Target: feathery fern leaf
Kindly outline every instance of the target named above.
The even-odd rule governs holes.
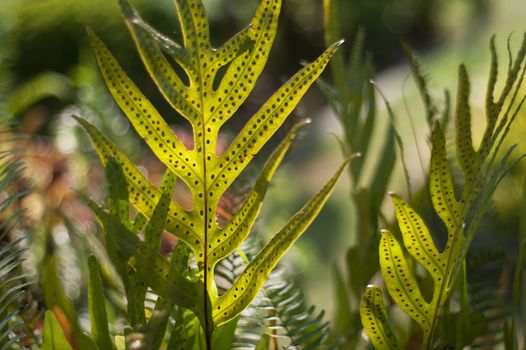
[[[12,138],[6,130],[2,129],[0,132],[2,148],[6,148],[0,152],[0,193],[2,197],[0,204],[1,221],[0,226],[0,349],[11,349],[14,344],[18,344],[22,338],[33,339],[32,330],[20,315],[27,307],[26,302],[32,299],[28,290],[33,283],[31,277],[23,272],[22,265],[26,248],[24,248],[24,237],[11,236],[19,221],[22,211],[17,209],[12,204],[27,193],[27,191],[20,191],[13,188],[13,181],[20,176],[23,166],[17,155],[19,151],[11,145]]]
[[[263,68],[276,33],[281,0],[262,0],[250,25],[218,49],[211,47],[208,21],[201,0],[176,1],[183,40],[182,46],[168,38],[143,21],[127,0],[121,0],[120,4],[127,24],[144,64],[163,95],[173,108],[189,121],[193,129],[194,148],[190,149],[184,146],[155,108],[128,77],[110,52],[92,30],[87,30],[102,74],[112,96],[136,130],[153,152],[166,166],[168,171],[182,180],[192,192],[193,210],[187,211],[177,204],[163,199],[163,191],[154,187],[123,153],[87,122],[78,118],[91,137],[104,165],[114,158],[124,174],[126,190],[120,200],[123,205],[128,202],[153,223],[159,207],[167,207],[164,228],[187,244],[195,257],[199,271],[198,280],[190,280],[178,273],[172,280],[173,270],[168,261],[157,255],[151,260],[153,250],[149,243],[140,239],[115,217],[92,205],[113,237],[114,257],[125,271],[132,264],[138,273],[135,283],[150,287],[166,301],[186,307],[195,313],[203,328],[209,349],[213,330],[235,318],[254,298],[266,279],[281,257],[310,224],[328,198],[347,162],[337,172],[329,181],[254,258],[231,288],[219,296],[213,279],[216,264],[237,249],[250,232],[261,206],[267,187],[296,133],[295,127],[270,158],[244,205],[225,227],[217,226],[217,206],[223,194],[284,122],[307,90],[321,73],[341,43],[334,44],[316,60],[303,68],[271,96],[248,122],[222,156],[216,153],[217,138],[221,127],[228,121],[248,96]],[[183,69],[189,82],[185,84],[168,60],[167,55]],[[219,70],[227,65],[226,71],[216,88],[214,82]],[[138,261],[149,262],[146,273],[139,272],[144,267]],[[145,322],[139,314],[138,322]]]
[[[323,322],[324,311],[317,313],[313,305],[311,308],[306,306],[303,294],[300,290],[295,287],[293,282],[289,281],[282,281],[268,284],[265,288],[261,307],[265,309],[267,315],[264,319],[267,329],[267,334],[278,339],[285,339],[287,343],[285,349],[321,349],[325,348],[325,341],[329,331],[327,322]]]
[[[472,309],[472,314],[480,316],[480,323],[486,328],[479,332],[477,338],[473,340],[472,348],[479,349],[483,349],[497,346],[503,340],[504,334],[504,325],[511,314],[512,307],[507,299],[508,292],[505,286],[499,286],[500,279],[502,278],[504,259],[504,255],[495,254],[480,258],[479,266],[471,266],[469,270],[468,282],[470,302]]]
[[[262,345],[268,341],[274,349],[278,346],[288,349],[326,349],[331,348],[326,340],[329,333],[329,324],[323,321],[324,311],[316,312],[314,306],[308,307],[305,302],[303,293],[296,287],[294,283],[286,278],[283,270],[278,268],[269,277],[254,302],[241,313],[237,326],[235,340],[232,345],[232,349],[246,350],[250,349],[269,348]]]

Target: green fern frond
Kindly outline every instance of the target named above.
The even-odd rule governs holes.
[[[325,341],[329,332],[329,328],[328,323],[323,321],[324,311],[317,312],[313,306],[307,307],[303,294],[299,289],[295,287],[293,282],[284,280],[280,282],[269,283],[265,288],[261,307],[265,310],[267,315],[264,319],[268,335],[280,340],[280,344],[284,339],[286,344],[282,345],[287,349],[321,349],[326,348]]]
[[[26,249],[24,245],[25,237],[17,237],[12,234],[20,221],[22,212],[13,205],[17,200],[26,195],[27,191],[17,190],[13,185],[14,181],[21,176],[23,164],[18,158],[18,150],[12,146],[10,133],[3,128],[0,132],[2,150],[0,154],[0,193],[2,197],[0,204],[0,317],[0,349],[9,349],[19,347],[23,339],[29,343],[36,343],[32,328],[21,315],[29,312],[32,299],[30,289],[33,283],[31,276],[24,273],[22,266]]]
[[[93,126],[77,117],[90,136],[104,165],[122,173],[113,193],[109,213],[91,203],[106,231],[108,250],[130,291],[137,291],[128,295],[128,302],[137,306],[132,324],[137,326],[146,322],[143,314],[144,294],[148,286],[169,305],[179,305],[194,312],[203,328],[210,349],[212,332],[232,320],[250,304],[281,257],[308,227],[327,199],[350,158],[317,194],[256,255],[230,289],[219,296],[214,278],[216,264],[235,251],[247,237],[258,215],[270,181],[295,138],[298,127],[293,128],[268,160],[242,206],[224,227],[217,225],[218,205],[222,196],[284,122],[331,59],[341,42],[334,44],[316,60],[303,68],[271,96],[247,123],[222,155],[215,153],[219,131],[249,95],[265,65],[276,32],[281,0],[262,0],[250,25],[217,49],[211,46],[208,22],[201,0],[175,1],[179,17],[183,43],[177,44],[145,22],[127,0],[119,0],[123,15],[143,62],[159,90],[171,106],[192,125],[194,146],[191,150],[184,146],[155,108],[128,77],[102,41],[89,29],[88,34],[94,49],[97,61],[109,91],[136,131],[167,169],[165,177],[178,178],[189,187],[193,200],[193,210],[186,210],[171,200],[172,189],[156,188],[125,155]],[[193,279],[181,273],[169,261],[155,253],[162,228],[174,234],[190,248],[198,269]],[[156,230],[142,240],[128,218],[130,203],[148,220]],[[184,71],[185,78],[175,71],[167,55]],[[215,77],[224,66],[226,70],[220,80]]]
[[[438,109],[435,104],[432,97],[428,87],[429,83],[422,66],[417,56],[413,52],[411,47],[406,43],[404,43],[403,46],[410,65],[411,71],[424,104],[426,112],[426,120],[430,128],[433,124],[435,117],[438,113]],[[448,123],[443,123],[445,127]]]
[[[113,347],[108,326],[102,281],[100,273],[100,267],[95,257],[91,256],[89,259],[89,273],[90,273],[88,289],[90,321],[91,321],[91,333],[93,340],[100,349],[112,349]]]
[[[456,155],[464,174],[465,184],[461,193],[456,193],[448,160],[444,136],[440,122],[435,120],[431,137],[432,145],[429,188],[434,209],[446,227],[448,235],[445,248],[441,251],[437,248],[424,221],[413,209],[398,196],[392,195],[396,216],[403,240],[403,247],[389,231],[383,234],[379,249],[381,270],[389,293],[398,306],[423,329],[423,349],[431,349],[436,340],[436,331],[450,297],[456,288],[460,273],[464,268],[466,256],[495,189],[503,177],[522,157],[511,161],[512,147],[499,159],[499,148],[522,104],[522,99],[518,105],[518,109],[504,108],[504,104],[514,105],[518,96],[526,69],[526,34],[521,47],[515,59],[511,63],[500,97],[495,101],[494,94],[494,87],[497,77],[495,48],[492,40],[490,47],[492,59],[487,99],[487,125],[478,149],[473,146],[471,132],[471,114],[469,100],[469,80],[466,69],[462,64],[459,69],[456,116],[455,120],[456,144]],[[417,262],[424,267],[433,280],[433,293],[430,299],[424,298],[409,262],[406,252]],[[461,279],[461,285],[465,285],[465,276]],[[464,287],[463,297],[464,302],[466,293]],[[372,336],[370,328],[366,330]]]
[[[473,312],[482,315],[485,325],[485,331],[480,334],[473,342],[473,348],[487,348],[502,343],[504,336],[504,328],[503,326],[511,315],[511,306],[507,298],[508,291],[506,290],[506,286],[501,284],[501,279],[504,272],[503,266],[505,266],[505,255],[493,253],[491,254],[482,254],[477,257],[478,264],[472,264],[468,269],[468,282],[470,302]]]

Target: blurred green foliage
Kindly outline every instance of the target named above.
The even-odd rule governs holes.
[[[86,189],[93,197],[104,198],[106,191],[101,170],[96,164],[88,142],[68,116],[80,112],[113,139],[159,183],[162,172],[142,143],[130,137],[131,129],[109,97],[97,72],[84,28],[89,24],[102,36],[136,82],[172,124],[181,122],[156,92],[136,54],[115,2],[106,0],[1,0],[0,6],[0,112],[3,118],[17,121],[20,129],[31,136],[26,144],[33,173],[19,186],[36,190],[24,203],[43,215],[32,215],[27,229],[33,233],[34,266],[56,259],[55,267],[67,298],[78,312],[80,328],[87,329],[87,256],[93,251],[102,265],[103,284],[110,285],[108,318],[118,332],[123,331],[118,317],[123,313],[122,287],[110,277],[115,273],[93,232],[93,219],[71,194],[69,188]],[[399,41],[403,40],[425,53],[422,59],[432,74],[429,86],[432,95],[440,96],[439,106],[443,105],[442,92],[434,92],[434,82],[451,84],[459,56],[466,60],[474,81],[474,115],[479,114],[480,76],[486,76],[485,58],[481,55],[491,31],[497,31],[501,40],[511,31],[510,13],[521,14],[522,1],[492,2],[485,0],[420,1],[411,0],[341,1],[338,13],[343,37],[350,39],[341,55],[348,58],[360,43],[363,32],[364,65],[349,66],[365,76],[346,82],[356,89],[354,96],[373,95],[374,88],[366,82],[376,76],[399,119],[395,122],[404,141],[412,180],[418,183],[411,202],[433,227],[433,231],[443,233],[444,229],[431,209],[430,201],[422,186],[414,150],[401,96],[413,114],[419,144],[425,158],[426,122],[414,89],[401,82],[408,69],[396,65],[405,60]],[[342,271],[336,272],[334,278],[339,302],[333,327],[342,338],[360,333],[361,325],[347,311],[356,311],[361,286],[374,275],[376,234],[381,226],[392,226],[391,207],[383,203],[384,187],[404,189],[402,172],[397,164],[390,182],[377,189],[373,206],[367,204],[371,198],[365,192],[370,186],[353,189],[353,201],[360,204],[359,220],[345,226],[351,215],[341,207],[348,208],[349,196],[347,187],[326,208],[291,258],[293,269],[310,299],[331,309],[326,276],[320,281],[329,261],[342,263],[344,247],[354,245]],[[512,295],[510,274],[520,270],[517,248],[526,235],[523,211],[524,164],[504,180],[474,242],[467,268],[468,289],[473,305],[488,313],[503,312],[507,318],[511,311],[503,306]],[[314,58],[324,45],[323,2],[318,0],[285,0],[276,46],[271,53],[271,60],[246,107],[239,112],[243,121],[281,80],[297,69],[301,60]],[[321,140],[324,136],[298,148],[282,179],[288,191],[273,190],[271,203],[265,210],[265,220],[277,225],[284,212],[306,198],[297,184],[311,186],[308,177],[315,178],[337,152]],[[204,0],[211,21],[212,41],[218,46],[245,24],[258,4],[258,0]],[[135,0],[136,5],[144,17],[163,32],[177,39],[180,33],[171,0]],[[322,111],[326,102],[318,91],[313,91],[300,112],[312,118]],[[391,122],[381,103],[374,102],[380,130]],[[349,277],[346,273],[347,265],[368,264],[371,271]],[[522,115],[510,138],[510,144],[521,139],[526,127]],[[364,151],[347,129],[348,152]],[[493,304],[484,303],[486,289],[499,283],[503,287],[491,293]],[[396,321],[398,335],[408,336],[411,331],[404,321]],[[375,159],[382,155],[381,148],[373,145],[365,159]],[[520,312],[516,315],[520,321],[526,313],[526,306],[523,286]],[[325,84],[337,83],[341,75],[325,76]],[[368,181],[373,178],[366,165],[362,178]],[[368,243],[368,249],[357,249],[356,240]],[[486,341],[500,341],[500,329]],[[358,161],[351,172],[356,180],[360,165]],[[353,98],[339,96],[340,101],[352,104]],[[227,127],[237,131],[241,124],[235,123]],[[476,135],[481,123],[475,122],[473,126]],[[313,132],[322,129],[323,124],[316,124]],[[439,233],[436,244],[445,243]],[[446,315],[446,319],[454,321],[454,316]],[[384,213],[377,218],[376,209]],[[502,319],[496,316],[495,326]],[[446,44],[455,41],[457,46]]]

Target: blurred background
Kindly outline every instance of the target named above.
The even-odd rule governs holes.
[[[94,216],[78,199],[75,190],[99,199],[105,199],[103,170],[86,136],[70,115],[81,115],[96,125],[120,145],[156,183],[164,170],[135,134],[112,100],[102,81],[86,36],[86,26],[92,27],[114,54],[128,73],[183,138],[189,128],[164,101],[147,75],[121,17],[116,0],[0,0],[0,114],[4,124],[12,125],[12,131],[24,136],[19,142],[27,166],[19,186],[33,191],[23,198],[22,206],[27,207],[25,228],[33,233],[28,269],[36,269],[51,249],[57,252],[67,295],[74,304],[85,307],[86,253],[98,247],[90,236],[95,230]],[[427,128],[422,104],[400,42],[410,43],[421,60],[433,94],[444,107],[443,91],[447,88],[454,97],[458,63],[465,62],[471,77],[474,133],[483,129],[483,105],[489,62],[489,39],[495,34],[502,72],[507,61],[506,44],[509,35],[512,49],[517,50],[525,28],[526,8],[523,0],[341,0],[339,13],[343,36],[347,41],[342,50],[348,55],[359,28],[365,33],[364,50],[370,55],[377,85],[393,106],[396,117],[395,125],[404,142],[404,153],[414,193],[424,185],[429,153]],[[342,138],[342,127],[319,88],[314,86],[294,114],[313,119],[274,182],[255,233],[264,240],[279,229],[328,178],[342,160],[338,138]],[[335,307],[329,270],[336,264],[342,266],[346,250],[358,241],[358,232],[352,228],[357,214],[350,201],[351,183],[346,177],[311,228],[288,255],[286,264],[294,266],[295,277],[306,292],[309,301],[327,310],[329,320]],[[281,83],[301,67],[302,62],[314,60],[324,49],[323,0],[284,0],[279,32],[266,68],[249,100],[238,112],[238,117],[224,129],[223,136],[227,143],[251,115]],[[478,246],[490,245],[509,266],[516,259],[524,168],[524,163],[501,185]],[[212,42],[217,46],[248,24],[258,4],[257,0],[204,0],[211,25]],[[161,31],[177,39],[179,34],[175,8],[171,0],[133,0],[144,19]],[[371,140],[371,165],[381,156],[382,130],[390,121],[380,100],[378,106],[378,128]],[[387,189],[408,196],[399,157]],[[513,132],[511,143],[519,141],[526,130],[525,114]],[[392,207],[386,200],[382,207],[386,221],[392,221]],[[260,157],[247,173],[247,179],[257,170],[264,157]],[[279,136],[262,152],[267,155]],[[522,142],[519,149],[526,152],[526,143]],[[324,81],[331,82],[330,74],[325,74]]]

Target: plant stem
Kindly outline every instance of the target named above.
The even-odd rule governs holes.
[[[270,349],[273,350],[278,350],[279,348],[278,342],[276,337],[275,336],[277,333],[275,329],[272,329],[272,334],[274,335],[270,337]],[[273,310],[272,309],[269,313],[270,316],[272,317],[276,316],[276,312]],[[271,326],[275,326],[276,325],[276,321],[272,320],[270,323]]]
[[[210,328],[209,325],[208,321],[206,321],[206,327],[205,334],[206,346],[207,350],[212,350],[212,333],[209,328]]]
[[[204,255],[203,259],[204,267],[203,275],[204,289],[203,297],[204,307],[204,330],[207,350],[212,350],[212,331],[209,316],[212,310],[209,310],[208,299],[209,279],[210,279],[208,268],[208,231],[209,209],[207,178],[207,158],[206,160],[207,149],[205,123],[203,122],[201,126],[201,134],[204,136],[201,138],[202,154],[203,178],[203,207],[204,215],[203,219],[204,247]],[[205,100],[203,94],[200,94],[201,106],[201,115],[205,121]],[[199,63],[199,75],[203,78],[202,66],[199,58],[197,58]],[[194,139],[196,143],[198,139],[196,130],[194,130]],[[201,88],[203,91],[205,87],[203,83],[205,79],[201,79]],[[213,271],[209,272],[213,275]]]

